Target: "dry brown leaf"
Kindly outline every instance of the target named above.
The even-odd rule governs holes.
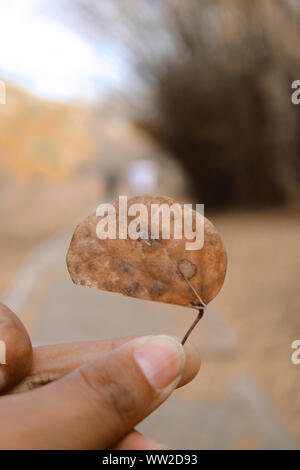
[[[186,239],[151,239],[150,228],[147,239],[111,239],[101,240],[97,237],[96,230],[97,224],[101,218],[94,215],[90,216],[77,226],[73,236],[67,256],[67,264],[70,275],[74,283],[80,285],[118,293],[137,298],[163,302],[195,308],[201,308],[208,303],[216,296],[224,281],[226,270],[226,253],[220,237],[212,223],[205,217],[204,224],[204,244],[202,250],[185,250]],[[162,204],[166,202],[169,206],[177,202],[170,198],[159,196],[144,195],[128,199],[128,207],[134,203],[144,203],[150,211],[150,204]],[[115,205],[118,223],[119,206],[117,201]],[[128,224],[134,217],[128,217]]]

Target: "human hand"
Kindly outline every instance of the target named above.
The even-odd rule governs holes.
[[[189,343],[183,348],[178,341],[171,337],[163,336],[153,336],[133,338],[124,338],[110,341],[73,343],[33,348],[27,333],[19,319],[6,307],[0,303],[0,339],[6,343],[7,353],[7,365],[0,365],[0,392],[6,394],[0,398],[0,448],[7,449],[154,449],[167,448],[146,438],[134,430],[135,426],[165,401],[175,388],[191,381],[198,371],[200,364],[198,354]]]

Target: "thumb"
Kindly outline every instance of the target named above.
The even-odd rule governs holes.
[[[31,447],[33,442],[35,448],[94,449],[104,449],[111,446],[118,441],[164,401],[176,387],[182,376],[186,365],[186,357],[183,346],[175,338],[163,335],[138,338],[125,344],[93,362],[81,367],[62,379],[43,388],[27,393],[1,400],[0,421],[7,422],[4,439],[12,432],[16,448]],[[16,442],[16,435],[21,442]]]

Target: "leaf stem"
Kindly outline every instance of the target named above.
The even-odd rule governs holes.
[[[182,345],[184,345],[186,341],[195,327],[203,316],[204,312],[204,307],[200,307],[202,308],[199,308],[197,317],[196,318],[186,333],[181,342]]]

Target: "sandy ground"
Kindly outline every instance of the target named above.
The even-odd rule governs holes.
[[[240,345],[240,354],[229,368],[236,367],[246,368],[262,385],[270,401],[293,436],[300,442],[300,366],[293,365],[291,361],[291,343],[300,337],[300,219],[298,211],[281,210],[277,211],[247,214],[233,214],[216,218],[216,222],[224,238],[229,257],[229,267],[226,285],[215,301],[215,306],[231,328]]]

